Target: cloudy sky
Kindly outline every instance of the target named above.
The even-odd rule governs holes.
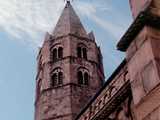
[[[53,31],[55,25],[62,10],[64,6],[64,0],[0,0],[0,62],[0,92],[1,96],[0,103],[0,112],[1,120],[33,120],[34,112],[34,97],[36,69],[36,56],[38,51],[38,47],[40,47],[44,39],[45,32]],[[132,22],[132,19],[129,6],[128,4],[128,0],[74,0],[72,3],[75,9],[86,29],[89,33],[92,29],[95,34],[98,43],[101,47],[104,59],[105,74],[107,79],[123,59],[124,55],[116,50],[116,44]]]

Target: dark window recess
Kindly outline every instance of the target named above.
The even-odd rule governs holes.
[[[83,58],[86,59],[87,59],[87,52],[86,48],[83,48]]]
[[[53,52],[53,61],[56,61],[57,59],[57,49],[54,49]]]
[[[87,59],[87,49],[84,47],[77,47],[77,56],[78,58],[82,58]]]
[[[78,74],[78,84],[83,84],[83,75],[81,71],[79,71]]]
[[[60,72],[58,74],[58,83],[59,85],[63,83],[63,74],[64,73]]]
[[[77,56],[80,58],[82,58],[81,47],[78,47],[77,50]]]
[[[58,58],[63,58],[63,49],[64,48],[60,47],[58,49]]]
[[[63,48],[61,47],[57,48],[59,49],[55,48],[53,51],[53,61],[56,62],[58,58],[59,59],[62,59],[63,57]]]
[[[88,73],[85,72],[84,75],[84,85],[88,85],[89,77]]]
[[[84,85],[88,85],[89,83],[89,76],[87,72],[86,72],[83,74],[80,70],[78,73],[78,84]]]
[[[58,78],[57,73],[54,73],[52,77],[52,86],[56,86],[58,82]]]
[[[56,86],[63,84],[63,73],[61,72],[57,72],[59,73],[55,73],[52,75],[52,79],[51,86],[55,87]]]

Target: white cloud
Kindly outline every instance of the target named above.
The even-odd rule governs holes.
[[[5,31],[10,35],[14,37],[18,40],[29,43],[34,46],[35,45],[36,47],[40,45],[43,40],[41,39],[44,37],[44,33],[47,31],[52,31],[57,21],[58,17],[59,16],[64,5],[64,1],[62,0],[0,0],[0,29]],[[89,17],[92,20],[98,25],[108,32],[116,38],[118,38],[123,28],[122,26],[114,25],[116,24],[110,21],[107,21],[97,16],[97,12],[98,10],[102,12],[111,11],[113,9],[111,5],[109,6],[104,6],[100,4],[94,3],[93,4],[82,1],[78,1],[77,5],[75,1],[75,7],[77,7],[79,12],[85,16]]]
[[[114,20],[112,21],[107,20],[100,17],[99,18],[99,13],[103,12],[107,12],[108,10],[109,14],[113,13],[111,14],[117,14],[118,16],[119,12],[120,11],[115,11],[115,9],[111,6],[113,5],[108,6],[104,6],[104,5],[100,3],[95,5],[95,4],[80,2],[79,3],[77,6],[77,8],[82,15],[85,16],[86,16],[92,20],[99,26],[105,30],[106,32],[111,34],[114,38],[114,39],[119,40],[119,39],[126,28],[125,23],[125,21],[122,22],[124,23],[119,23],[122,25],[116,24]],[[126,16],[120,16],[123,18]]]
[[[40,36],[42,37],[42,34],[49,30],[53,29],[58,17],[60,12],[62,9],[64,5],[63,1],[51,0],[6,0],[0,0],[0,29],[2,29],[6,31],[7,33],[16,38],[16,40],[23,40],[32,44],[39,45],[41,42],[39,35]],[[23,37],[25,36],[29,37],[26,39]]]

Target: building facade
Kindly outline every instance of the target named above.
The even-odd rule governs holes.
[[[92,32],[87,34],[78,17],[71,6],[70,2],[67,3],[61,16],[52,34],[47,34],[43,45],[38,56],[38,71],[36,83],[37,87],[36,91],[35,114],[35,120],[160,120],[160,53],[159,55],[160,47],[160,4],[159,0],[130,0],[131,8],[134,20],[132,24],[121,39],[117,45],[117,49],[126,53],[126,57],[104,84],[104,77],[102,57],[100,49],[96,44],[94,35]]]

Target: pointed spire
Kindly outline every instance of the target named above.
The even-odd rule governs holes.
[[[53,35],[56,37],[63,36],[69,34],[73,34],[78,35],[82,37],[87,37],[87,34],[79,18],[75,12],[70,2],[71,1],[67,1],[66,5],[61,15],[55,28],[53,32]]]

